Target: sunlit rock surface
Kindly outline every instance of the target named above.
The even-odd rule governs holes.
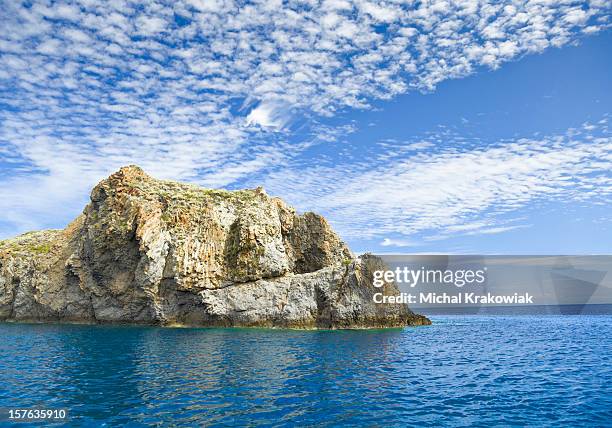
[[[395,284],[386,284],[381,290],[372,286],[373,270],[384,269],[381,259],[371,256],[355,257],[322,217],[313,213],[298,214],[278,198],[269,197],[262,189],[233,191],[211,190],[174,182],[153,179],[136,166],[128,166],[98,184],[91,193],[91,201],[80,216],[65,229],[28,233],[0,243],[0,320],[26,321],[159,324],[164,325],[243,326],[314,328],[366,328],[429,324],[428,318],[412,313],[405,304],[374,304],[372,297],[375,292],[398,294]]]

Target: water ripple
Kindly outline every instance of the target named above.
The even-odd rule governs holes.
[[[608,316],[447,316],[434,317],[434,326],[400,331],[277,331],[250,329],[169,329],[146,327],[28,325],[0,324],[0,386],[0,409],[32,407],[67,408],[73,425],[139,426],[160,425],[254,426],[259,425],[290,426],[299,425],[434,426],[604,426],[612,421],[612,317]]]

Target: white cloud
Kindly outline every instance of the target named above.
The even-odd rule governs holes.
[[[136,27],[139,32],[146,35],[154,35],[161,32],[165,29],[167,23],[164,19],[157,17],[141,16],[136,19]]]
[[[400,239],[384,238],[380,245],[384,247],[408,247],[413,246],[416,244],[415,243],[405,239]]]
[[[263,102],[256,107],[252,109],[245,119],[248,126],[259,126],[263,128],[267,128],[282,129],[286,124],[289,119],[288,110],[288,106],[278,103]]]
[[[447,145],[428,152],[397,151],[393,145],[383,146],[389,155],[370,156],[366,153],[361,154],[362,162],[315,166],[297,171],[291,167],[277,171],[270,175],[265,185],[269,193],[282,195],[302,209],[313,209],[326,215],[343,236],[349,239],[378,239],[393,234],[399,240],[422,236],[426,239],[436,239],[465,234],[495,234],[526,226],[524,222],[510,225],[504,217],[538,201],[552,201],[597,204],[609,204],[612,199],[612,140],[606,121],[595,129],[589,123],[580,129],[569,129],[566,134],[535,138],[522,138],[474,148],[464,148],[450,141]]]
[[[138,2],[134,1],[64,0],[55,2],[40,1],[30,6],[17,2],[5,2],[0,13],[0,104],[0,153],[10,153],[16,162],[7,163],[0,184],[0,208],[5,214],[6,230],[23,231],[22,218],[38,218],[47,225],[56,209],[82,204],[84,190],[121,165],[136,163],[160,177],[196,181],[212,186],[233,186],[256,175],[268,176],[296,160],[302,149],[335,138],[345,130],[326,129],[325,135],[293,138],[293,146],[286,145],[297,113],[301,132],[320,115],[330,116],[346,108],[365,108],[374,98],[387,99],[410,90],[430,90],[443,80],[468,76],[481,66],[499,67],[505,61],[575,41],[582,36],[608,27],[609,2],[593,1],[577,6],[572,2],[438,2],[352,1],[345,0],[236,3],[230,0]],[[333,183],[319,183],[319,189],[333,188]],[[434,171],[443,176],[444,168],[439,164]],[[417,163],[404,168],[422,169]]]

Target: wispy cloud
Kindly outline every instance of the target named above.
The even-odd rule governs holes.
[[[502,217],[536,201],[548,201],[609,204],[612,199],[612,141],[607,119],[603,119],[594,127],[587,123],[580,129],[569,129],[565,134],[534,138],[521,138],[463,148],[448,136],[447,144],[429,152],[400,151],[389,145],[376,157],[363,154],[363,162],[315,166],[297,171],[292,168],[282,169],[270,175],[266,183],[271,192],[284,195],[300,207],[317,210],[327,215],[344,236],[355,239],[363,238],[380,239],[391,234],[399,235],[398,241],[419,235],[428,240],[460,235],[489,234],[500,233],[525,226],[525,222],[511,225]],[[391,245],[394,241],[389,239],[382,242]]]
[[[408,247],[417,245],[414,242],[404,239],[384,238],[382,242],[379,244],[383,247]]]
[[[337,137],[339,131],[328,129],[319,137],[289,138],[293,131],[292,122],[297,115],[301,124],[351,108],[367,108],[372,99],[386,99],[411,90],[433,90],[441,81],[468,75],[483,67],[496,68],[505,62],[578,40],[584,34],[592,34],[609,26],[610,3],[605,1],[575,2],[456,2],[438,1],[411,3],[388,1],[270,1],[239,3],[229,0],[153,1],[149,2],[82,0],[50,1],[42,0],[28,3],[4,2],[0,15],[0,146],[4,172],[0,184],[0,208],[4,214],[5,230],[24,230],[50,211],[81,205],[86,189],[116,167],[136,162],[156,176],[194,181],[211,186],[231,186],[255,176],[272,176],[287,164],[294,164],[302,149]],[[496,151],[449,158],[457,168],[467,161],[486,162]],[[449,223],[443,219],[422,218],[404,231]],[[441,163],[426,168],[439,177],[445,170]],[[423,169],[415,158],[403,168]],[[319,183],[324,190],[333,188],[335,183]],[[336,208],[323,200],[322,207]]]
[[[263,102],[252,109],[245,119],[248,126],[258,126],[263,128],[281,130],[286,125],[290,118],[290,106],[280,102]]]

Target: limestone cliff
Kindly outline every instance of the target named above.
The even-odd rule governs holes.
[[[322,217],[313,213],[300,215],[278,198],[269,197],[262,189],[234,191],[209,190],[190,185],[153,179],[136,166],[124,167],[96,186],[83,213],[65,229],[28,233],[0,243],[0,320],[31,321],[144,323],[168,325],[256,326],[314,328],[361,328],[429,324],[429,319],[412,313],[405,305],[374,304],[373,300],[372,271],[383,268],[380,259],[370,256],[355,258]],[[385,284],[384,294],[397,294],[395,284]]]

